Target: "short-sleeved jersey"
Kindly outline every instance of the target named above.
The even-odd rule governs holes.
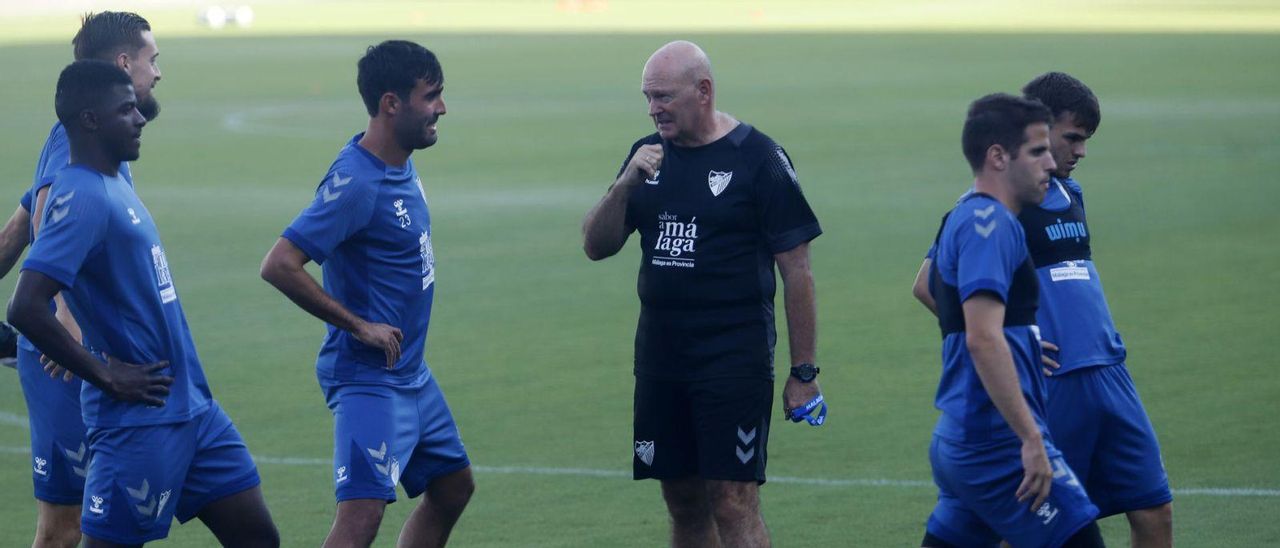
[[[1059,375],[1085,367],[1119,364],[1125,360],[1126,350],[1112,318],[1097,270],[1091,257],[1090,231],[1087,225],[1082,189],[1074,180],[1053,178],[1044,199],[1038,207],[1026,207],[1019,215],[1040,283],[1040,304],[1037,320],[1042,336],[1061,349],[1055,357],[1061,366],[1054,374]]]
[[[662,144],[665,154],[657,176],[632,189],[628,202],[625,223],[639,231],[642,257],[637,281],[642,310],[636,337],[636,375],[675,380],[688,380],[722,377],[771,377],[773,349],[776,338],[773,305],[776,287],[773,255],[799,247],[822,233],[818,221],[802,193],[791,161],[781,146],[748,124],[742,123],[719,140],[700,147],[680,147],[665,142],[655,133],[635,142],[622,168],[641,145]]]
[[[32,184],[20,199],[20,206],[32,214],[38,194],[43,188],[52,185],[58,172],[69,164],[69,143],[65,128],[61,122],[55,122],[47,138],[34,172]],[[132,186],[132,177],[128,162],[120,162],[119,173]],[[23,335],[18,336],[18,346],[35,352],[35,347]],[[34,241],[34,215],[32,215],[32,221],[29,225],[28,241]]]
[[[947,216],[937,238],[937,249],[930,275],[930,291],[937,304],[939,324],[943,335],[942,354],[943,368],[934,406],[943,412],[935,430],[936,435],[959,443],[976,444],[1005,441],[1016,436],[992,402],[979,377],[966,342],[962,304],[979,293],[997,297],[1006,304],[1003,332],[1011,352],[1023,395],[1040,429],[1044,431],[1045,386],[1039,369],[1040,357],[1038,333],[1034,324],[1037,294],[1037,282],[1021,226],[1014,215],[993,197],[975,192],[959,203]]]
[[[364,133],[353,137],[338,155],[318,187],[313,202],[302,211],[282,235],[322,267],[324,289],[352,313],[367,321],[389,324],[402,330],[401,357],[392,370],[387,369],[384,351],[361,343],[353,334],[330,325],[317,359],[317,374],[322,384],[366,383],[421,387],[431,375],[423,357],[435,286],[435,267],[429,212],[422,185],[411,160],[401,167],[389,166],[358,144]]]
[[[143,365],[168,360],[169,366],[161,372],[174,378],[165,406],[153,407],[118,401],[85,382],[81,398],[84,421],[88,427],[116,427],[164,424],[187,421],[208,408],[211,396],[178,296],[156,225],[130,183],[122,175],[108,176],[77,163],[59,171],[46,202],[41,230],[22,269],[40,272],[62,285],[71,312],[83,329],[86,346],[126,362]]]

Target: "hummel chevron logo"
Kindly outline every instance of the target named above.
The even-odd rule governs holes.
[[[997,221],[992,220],[985,226],[975,222],[974,226],[975,230],[978,234],[984,238],[988,238],[994,230],[997,225]]]
[[[154,513],[157,506],[157,502],[156,499],[152,498],[145,504],[140,504],[134,505],[138,512],[146,516],[150,516]]]
[[[370,448],[366,448],[369,454],[375,459],[380,461],[384,459],[386,454],[387,448],[386,442],[382,442],[379,450],[375,450]]]
[[[343,193],[340,191],[331,192],[329,186],[324,186],[322,189],[322,197],[325,203],[331,202],[339,197]],[[335,171],[330,185],[335,189],[347,185],[352,179],[352,175],[344,179]]]
[[[72,450],[64,448],[64,452],[68,458],[76,462],[82,462],[86,452],[86,448],[83,442],[81,442],[78,451],[74,452]]]
[[[736,453],[738,458],[742,464],[745,464],[753,458],[755,450],[753,447],[744,452],[742,448],[738,447],[735,447]]]
[[[749,432],[745,432],[738,426],[737,433],[738,438],[743,445],[749,445],[755,438],[757,430],[758,429],[754,428]]]
[[[982,210],[974,210],[974,214],[980,218],[986,220],[995,210],[994,204],[993,204]]]
[[[141,485],[138,489],[131,488],[126,486],[126,489],[130,496],[138,500],[145,500],[149,493],[149,483],[145,477]]]
[[[75,191],[73,191],[63,195],[55,198],[53,202],[54,207],[61,207],[74,197]]]
[[[50,216],[51,222],[55,223],[61,220],[66,217],[69,212],[69,206],[58,209],[52,209]]]

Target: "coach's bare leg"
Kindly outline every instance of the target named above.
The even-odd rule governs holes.
[[[425,495],[406,521],[400,535],[397,546],[401,548],[437,548],[445,546],[451,531],[474,493],[475,486],[470,466],[456,472],[434,479],[428,484]]]
[[[1126,515],[1130,524],[1131,536],[1131,546],[1135,548],[1168,548],[1173,546],[1173,516],[1171,502],[1160,506],[1128,512]]]
[[[721,540],[712,511],[711,499],[706,480],[694,477],[672,480],[661,480],[662,493],[672,520],[672,546],[676,548],[721,547]]]
[[[760,512],[758,483],[751,481],[720,481],[715,480],[707,482],[712,502],[712,509],[723,546],[737,548],[767,548],[771,545],[767,529]]]
[[[61,505],[37,500],[37,525],[33,548],[73,548],[80,542],[81,536],[80,524],[81,510],[81,505]]]
[[[366,548],[371,545],[376,537],[387,502],[381,499],[354,499],[339,502],[332,527],[324,544],[324,548]]]

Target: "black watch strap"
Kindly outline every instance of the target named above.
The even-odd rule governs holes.
[[[790,368],[790,375],[800,381],[805,383],[812,382],[816,377],[820,371],[820,369],[811,363],[801,363]]]

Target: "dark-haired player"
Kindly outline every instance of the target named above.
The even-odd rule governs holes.
[[[1057,164],[1043,203],[1025,208],[1019,216],[1040,281],[1040,307],[1036,318],[1043,338],[1061,350],[1048,352],[1060,367],[1046,370],[1049,375],[1046,418],[1054,439],[1104,517],[1125,512],[1130,524],[1133,547],[1172,547],[1172,496],[1154,430],[1125,365],[1126,349],[1114,324],[1091,253],[1092,230],[1087,225],[1082,187],[1070,176],[1086,153],[1086,143],[1094,134],[1102,118],[1097,97],[1083,82],[1063,72],[1050,72],[1035,78],[1022,89],[1025,96],[1047,105],[1055,118],[1050,133],[1051,151]]]
[[[781,273],[790,340],[790,372],[783,393],[785,411],[790,420],[821,424],[826,411],[816,379],[814,286],[809,261],[809,242],[822,231],[801,191],[792,164],[782,147],[754,127],[716,109],[714,83],[707,54],[691,42],[679,41],[664,45],[651,56],[644,67],[641,87],[657,132],[634,143],[613,184],[584,220],[584,251],[596,261],[617,254],[633,230],[640,233],[642,258],[637,287],[642,306],[635,341],[634,477],[659,479],[672,522],[672,543],[676,546],[768,546],[770,541],[759,507],[759,485],[765,482],[766,451],[773,397],[775,263]]]
[[[80,405],[81,380],[70,377],[63,383],[44,374],[39,358],[41,354],[25,337],[19,336],[17,355],[18,368],[30,424],[33,482],[37,508],[36,546],[74,546],[80,542],[80,508],[89,455]],[[125,12],[101,12],[87,15],[72,41],[75,59],[97,59],[112,63],[129,73],[136,91],[139,110],[147,120],[155,119],[160,107],[152,92],[161,77],[156,61],[159,53],[148,21],[137,14]],[[69,154],[66,130],[61,122],[56,122],[50,131],[37,164],[32,184],[22,198],[19,206],[0,234],[0,277],[8,273],[28,243],[35,238],[40,228],[49,187],[58,171],[69,163]],[[80,329],[58,295],[55,299],[56,316],[76,339],[81,339]],[[132,181],[128,163],[121,163],[119,169],[126,181]]]
[[[1003,94],[992,94],[972,102],[962,132],[962,148],[975,176],[974,189],[944,219],[937,238],[928,282],[943,336],[943,367],[935,404],[941,412],[930,448],[931,465],[939,499],[928,521],[923,547],[996,546],[1003,538],[1016,547],[1099,546],[1103,543],[1094,519],[1098,512],[1052,442],[1044,423],[1045,381],[1040,372],[1040,344],[1036,327],[1037,279],[1017,213],[1042,201],[1054,161],[1049,149],[1049,110],[1039,103]]]
[[[391,40],[369,48],[358,64],[358,87],[370,118],[366,131],[353,137],[341,150],[317,188],[314,200],[289,226],[262,262],[261,276],[304,310],[327,323],[328,333],[317,358],[317,376],[335,420],[334,479],[338,507],[326,546],[368,546],[374,541],[386,504],[396,501],[395,485],[401,483],[411,498],[427,493],[402,527],[400,546],[443,546],[474,491],[469,461],[445,398],[423,357],[435,286],[435,262],[431,239],[431,221],[421,182],[409,155],[437,142],[437,121],[446,111],[443,95],[444,74],[435,55],[416,43]],[[310,260],[323,265],[323,288],[303,267]]]
[[[165,537],[174,517],[184,522],[198,516],[225,546],[277,546],[278,536],[260,491],[258,472],[237,430],[211,396],[186,321],[158,232],[150,214],[120,170],[120,163],[138,159],[145,117],[139,112],[130,76],[111,62],[83,59],[68,66],[59,77],[54,107],[67,133],[71,164],[58,172],[42,215],[45,221],[25,263],[9,311],[9,320],[51,359],[83,379],[83,419],[90,430],[88,450],[92,456],[85,482],[81,527],[88,546],[138,545]],[[61,290],[78,322],[85,327],[83,347],[55,318],[48,301]]]

